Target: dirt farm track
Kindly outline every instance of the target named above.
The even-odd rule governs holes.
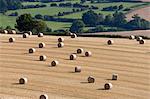
[[[137,40],[119,39],[113,39],[115,44],[111,45],[106,44],[108,38],[84,38],[80,37],[73,39],[69,37],[65,37],[65,46],[62,48],[57,48],[57,41],[58,37],[54,36],[44,36],[43,38],[39,38],[36,36],[31,36],[28,38],[22,38],[22,35],[16,35],[0,34],[0,99],[39,99],[40,94],[47,94],[49,97],[49,99],[149,99],[150,95],[150,41],[146,39],[146,43],[143,45],[138,44]],[[92,51],[92,57],[85,57],[83,53],[82,55],[77,54],[77,60],[69,60],[69,56],[71,53],[75,53],[78,48],[82,48],[86,51]],[[24,85],[17,84],[20,77],[25,77],[28,79],[28,83]],[[110,90],[104,90],[104,84],[109,82],[113,84],[113,88]],[[50,63],[54,60],[59,60],[59,65],[55,67],[50,67]],[[87,83],[87,77],[92,75],[95,79],[95,83]],[[82,70],[81,73],[74,73],[74,66],[81,66]],[[39,55],[47,55],[47,61],[39,61]],[[118,80],[116,81],[111,80],[113,72],[118,74]],[[28,49],[33,47],[36,49],[36,52],[32,54],[28,54]],[[38,43],[43,42],[47,45],[45,48],[38,48]],[[8,43],[8,38],[13,37],[17,40],[13,43]]]

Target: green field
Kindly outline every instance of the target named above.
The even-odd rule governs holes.
[[[37,8],[23,9],[16,10],[14,11],[15,10],[9,11],[8,10],[6,14],[8,14],[6,15],[13,13],[14,12],[18,12],[19,15],[26,13],[29,13],[33,16],[37,15],[35,14],[49,15],[55,15],[59,13],[60,12],[68,11],[72,11],[72,9],[70,8],[66,8],[52,7],[46,7],[42,8]]]
[[[46,4],[47,6],[48,7],[40,8],[33,8],[27,9],[11,10],[6,12],[6,15],[4,15],[0,14],[0,26],[4,27],[5,28],[6,26],[10,26],[14,28],[15,22],[16,24],[15,20],[16,22],[16,17],[5,16],[8,15],[14,12],[18,12],[19,15],[26,13],[30,13],[33,17],[37,14],[45,15],[49,15],[53,16],[58,14],[59,12],[72,11],[73,8],[65,7],[50,7],[50,4],[52,3],[48,3],[32,2],[24,2],[23,5],[31,5],[42,4]],[[102,8],[110,6],[114,6],[116,5],[118,6],[122,4],[124,7],[125,8],[132,8],[136,6],[138,6],[143,4],[145,3],[133,3],[121,2],[115,3],[117,2],[113,3],[92,3],[92,4],[89,2],[87,2],[83,4],[92,6],[93,5],[98,7],[100,9],[96,10],[93,10],[97,13],[101,13],[105,15],[111,14],[115,12],[113,11],[101,11]],[[71,23],[59,22],[46,21],[48,27],[52,28],[52,30],[63,29],[68,29],[71,25]],[[86,12],[87,11],[89,10],[84,11],[80,12],[67,15],[61,16],[61,18],[65,18],[80,19],[82,18],[82,14]],[[80,0],[67,0],[63,2],[54,2],[58,4],[60,3],[64,3],[69,2],[74,3],[78,2],[79,4]],[[125,10],[124,13],[126,13]]]
[[[5,15],[0,14],[0,28],[2,26],[4,28],[8,26],[10,26],[14,28],[14,24],[16,23],[16,17],[5,16]]]
[[[5,16],[5,15],[0,14],[0,28],[2,26],[4,28],[8,27],[6,26],[11,26],[13,29],[16,23],[16,17]],[[52,28],[52,30],[65,29],[66,29],[71,26],[71,23],[60,22],[46,21],[45,21],[48,27]]]
[[[116,11],[102,11],[101,12],[102,8],[112,6],[117,6],[122,4],[125,8],[131,8],[135,6],[139,6],[145,3],[131,3],[123,2],[119,2],[117,3],[95,3],[93,4],[89,3],[85,3],[85,5],[89,5],[92,6],[93,5],[98,7],[100,9],[96,10],[93,10],[97,13],[100,13],[105,15],[112,14]],[[82,14],[86,12],[87,11],[82,11],[84,12],[80,12],[68,15],[62,16],[62,18],[67,18],[80,19],[82,18]],[[127,12],[125,11],[121,11],[125,13]]]

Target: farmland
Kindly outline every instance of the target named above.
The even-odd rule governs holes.
[[[107,99],[116,99],[116,97],[123,99],[149,99],[150,95],[150,86],[149,79],[150,62],[148,61],[150,58],[150,51],[149,49],[150,45],[150,41],[146,39],[146,43],[143,45],[138,44],[138,42],[134,40],[122,39],[114,39],[114,45],[106,45],[108,38],[84,38],[80,37],[73,39],[69,37],[65,37],[65,44],[64,48],[57,48],[57,41],[58,37],[54,36],[44,36],[43,38],[39,38],[36,36],[31,36],[23,40],[22,35],[16,35],[0,34],[0,90],[0,97],[3,99],[39,99],[40,95],[45,93],[52,99],[100,99],[98,98]],[[85,54],[77,55],[77,60],[69,60],[69,56],[71,53],[75,53],[77,48],[82,48],[86,51],[92,51],[92,57],[84,57]],[[25,77],[28,78],[28,83],[24,85],[19,85],[17,80],[21,77]],[[113,88],[110,90],[104,90],[103,87],[106,82],[110,82],[113,84]],[[87,77],[92,75],[96,79],[95,83],[87,83]],[[55,67],[50,67],[50,62],[53,60],[58,60],[60,64]],[[83,72],[79,73],[74,73],[74,66],[81,66]],[[46,48],[40,49],[37,47],[39,42],[43,42],[46,44]],[[118,73],[118,80],[116,81],[111,80],[112,73]],[[44,61],[39,61],[39,56],[44,54],[47,56],[47,60],[43,62]],[[36,48],[36,52],[32,54],[28,54],[28,49],[32,47]],[[14,37],[17,41],[14,43],[8,43],[9,37]]]
[[[50,4],[52,3],[48,3],[32,2],[24,2],[23,5],[31,5],[42,4],[46,4],[47,6],[48,7],[38,8],[21,9],[17,10],[11,10],[6,12],[5,15],[0,14],[0,20],[2,20],[1,24],[0,25],[1,26],[5,28],[7,26],[12,26],[10,27],[14,28],[14,26],[16,18],[15,16],[11,17],[7,16],[10,14],[16,12],[18,12],[18,16],[19,15],[26,13],[30,13],[33,17],[38,14],[44,15],[48,15],[53,16],[58,15],[59,12],[72,11],[73,8],[72,8],[66,7],[50,7]],[[126,8],[129,8],[134,9],[139,6],[140,6],[145,3],[131,3],[127,2],[127,3],[122,2],[114,3],[93,3],[93,4],[89,2],[88,2],[83,5],[95,6],[99,8],[98,10],[93,10],[97,13],[101,13],[105,15],[111,14],[115,12],[116,11],[102,11],[101,12],[102,8],[110,6],[123,5],[125,9]],[[53,29],[51,30],[65,29],[69,29],[69,28],[71,25],[71,23],[60,22],[56,22],[46,21],[46,22],[48,26],[49,27]],[[65,18],[76,19],[80,19],[82,18],[82,14],[88,11],[88,10],[84,11],[83,11],[70,14],[62,16],[59,16],[59,18]],[[65,3],[69,2],[74,3],[78,2],[79,4],[79,0],[74,1],[68,0],[63,3]],[[56,4],[58,4],[61,2],[56,2]],[[122,11],[125,13],[128,11]],[[63,26],[63,25],[67,25],[68,26]],[[63,28],[63,27],[67,27],[68,28]],[[78,8],[74,8],[75,10],[76,9]],[[4,23],[6,24],[3,24]]]
[[[149,12],[150,6],[149,6],[147,7],[146,7],[139,9],[135,11],[131,11],[131,13],[127,14],[127,19],[130,20],[131,20],[133,15],[135,14],[139,14],[139,16],[149,21],[150,21],[150,16],[149,18],[150,14],[146,12]]]

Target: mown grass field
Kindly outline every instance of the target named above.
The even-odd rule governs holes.
[[[138,44],[137,40],[121,39],[113,39],[115,44],[108,46],[106,43],[109,38],[86,38],[80,37],[73,39],[69,37],[65,37],[65,46],[62,48],[57,48],[57,41],[58,37],[54,36],[44,36],[43,38],[39,38],[35,35],[25,39],[20,35],[16,35],[0,34],[0,45],[1,43],[0,52],[0,97],[3,99],[39,99],[40,94],[47,94],[50,99],[117,99],[149,99],[150,95],[150,85],[149,81],[150,69],[150,41],[146,39],[146,43],[143,45]],[[92,51],[92,57],[85,57],[84,54],[76,54],[78,59],[74,60],[69,60],[69,55],[76,52],[77,48],[82,48],[86,51]],[[28,80],[28,84],[23,85],[18,84],[18,79],[25,76]],[[104,84],[109,82],[113,84],[112,90],[104,90]],[[55,67],[51,67],[50,63],[54,60],[59,60],[59,65]],[[39,61],[39,55],[47,55],[47,61]],[[95,79],[95,83],[88,83],[87,78],[92,75]],[[118,81],[111,80],[113,72],[118,74]],[[36,48],[36,52],[32,54],[28,54],[28,49],[32,47]],[[81,66],[81,73],[74,73],[75,66]],[[46,47],[42,49],[38,48],[38,43],[43,42],[46,44]],[[9,37],[14,37],[17,41],[14,43],[9,43],[8,41]]]
[[[46,7],[42,8],[36,8],[24,9],[14,10],[16,11],[12,10],[14,11],[8,11],[6,14],[8,15],[12,13],[13,12],[18,12],[19,15],[26,13],[29,13],[33,16],[37,15],[35,14],[48,15],[52,15],[50,16],[56,15],[60,12],[68,11],[72,11],[72,9],[70,8],[64,8],[60,7],[62,8],[56,7]]]
[[[16,23],[16,17],[5,16],[5,15],[0,14],[0,28],[2,26],[4,28],[8,27],[6,26],[11,26],[13,29]],[[61,22],[47,21],[45,21],[48,27],[52,28],[52,30],[64,29],[68,29],[71,25],[71,23]]]
[[[73,8],[69,8],[65,7],[66,8],[58,7],[50,7],[50,4],[52,3],[47,3],[31,2],[26,2],[22,4],[25,5],[31,5],[35,4],[33,5],[40,4],[46,4],[47,6],[48,7],[41,8],[37,8],[23,9],[8,11],[7,10],[6,15],[8,15],[14,12],[18,12],[19,15],[26,13],[30,13],[33,17],[37,14],[46,15],[56,15],[60,12],[68,11],[72,11]],[[99,3],[95,4],[97,3],[90,4],[92,3],[88,2],[86,3],[85,4],[85,5],[89,5],[91,6],[93,5],[99,7],[99,9],[97,10],[93,10],[97,13],[101,13],[105,15],[106,15],[114,13],[114,11],[101,11],[101,9],[105,7],[118,5],[118,6],[122,4],[125,8],[130,8],[140,5],[144,4],[142,3],[127,3],[123,2],[115,3]],[[0,15],[0,19],[1,21],[0,26],[4,27],[5,28],[7,26],[12,26],[10,27],[14,28],[14,24],[15,24],[16,17],[13,17],[5,16],[1,14]],[[46,22],[49,27],[53,29],[52,30],[62,29],[66,29],[66,28],[70,27],[71,23],[57,22],[52,22],[48,21]],[[86,12],[87,11],[83,11],[81,12],[75,13],[67,15],[62,16],[59,18],[65,18],[80,19],[82,18],[82,14]],[[69,2],[74,3],[78,2],[79,4],[80,0],[68,0],[62,3]],[[61,2],[55,2],[58,4]],[[124,13],[126,13],[125,10]]]

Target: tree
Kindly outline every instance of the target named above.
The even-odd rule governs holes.
[[[84,21],[78,20],[76,22],[75,20],[70,28],[70,31],[74,33],[78,33],[83,32],[83,27],[86,25],[82,22]]]
[[[89,0],[91,1],[92,4],[93,2],[94,4],[95,0]]]
[[[85,24],[89,26],[96,26],[98,24],[100,20],[99,19],[100,16],[96,13],[93,11],[91,10],[87,12],[82,15],[82,19]]]
[[[43,21],[39,21],[35,20],[34,22],[33,20],[33,27],[32,31],[36,32],[37,33],[46,31],[47,27],[46,23]]]
[[[101,32],[106,31],[105,27],[101,25],[100,25],[96,26],[96,28],[94,30],[94,32]]]
[[[137,14],[132,17],[133,19],[134,20],[130,20],[127,24],[128,28],[133,29],[150,29],[150,22],[146,20],[141,18],[142,17],[137,16],[139,15]]]
[[[118,9],[120,10],[124,8],[123,5],[119,5]]]
[[[11,30],[12,29],[11,26],[7,26],[5,29],[7,30]]]
[[[113,19],[112,15],[108,14],[110,15],[106,15],[105,17],[104,24],[112,26],[110,25],[112,25],[112,21]]]
[[[7,11],[7,7],[8,5],[6,1],[7,0],[0,0],[0,12],[4,12]]]
[[[80,3],[85,3],[87,1],[85,0],[79,0],[82,2]]]
[[[40,21],[33,19],[31,15],[29,14],[22,14],[24,15],[20,15],[16,20],[16,24],[17,23],[15,27],[20,31],[33,31],[34,30],[36,32],[41,32],[45,31],[45,30],[47,26],[45,22],[44,21]]]
[[[37,14],[36,16],[35,14],[35,18],[38,19],[44,19],[44,18],[41,14]]]
[[[113,15],[113,25],[116,26],[122,27],[123,26],[127,23],[125,14],[121,12],[115,12]]]
[[[33,19],[30,14],[22,14],[24,15],[20,15],[16,20],[17,23],[15,27],[20,31],[32,31],[33,27]]]

